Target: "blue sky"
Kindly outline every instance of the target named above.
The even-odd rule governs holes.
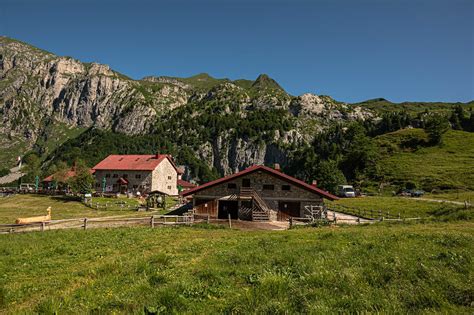
[[[149,75],[189,76],[203,72],[219,77],[255,79],[260,73],[267,73],[276,80],[290,93],[296,95],[307,92],[330,95],[340,101],[355,102],[378,97],[383,97],[392,101],[468,101],[474,99],[474,0],[351,1],[347,0],[320,1],[220,0],[169,1],[11,0],[0,0],[0,34],[22,40],[60,55],[68,55],[83,61],[93,61],[108,64],[114,69],[136,79]]]

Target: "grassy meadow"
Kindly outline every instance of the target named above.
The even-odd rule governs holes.
[[[135,209],[139,202],[135,199],[121,198],[117,199],[113,198],[93,198],[93,206],[100,205],[98,210],[85,205],[76,199],[63,196],[56,196],[36,195],[33,194],[29,195],[16,195],[4,198],[0,198],[0,224],[14,223],[16,218],[42,215],[46,215],[46,210],[50,205],[52,208],[52,219],[63,219],[80,218],[89,217],[87,218],[124,215],[130,216],[149,215],[149,213],[143,212],[137,212]],[[177,202],[170,198],[166,200],[168,209]],[[124,202],[130,206],[130,208],[120,205],[119,202]],[[104,208],[107,202],[109,208]]]
[[[414,198],[394,196],[366,196],[368,197],[348,198],[342,198],[336,201],[327,203],[330,208],[339,209],[343,212],[358,214],[360,210],[368,214],[370,210],[378,211],[380,210],[384,213],[389,213],[397,217],[399,213],[402,218],[416,218],[414,217],[442,219],[446,216],[446,219],[453,219],[460,215],[459,219],[464,219],[474,217],[472,213],[473,209],[464,210],[463,206],[446,203],[441,203],[424,200],[420,198]],[[348,207],[347,209],[342,207]]]
[[[446,191],[435,194],[429,194],[424,196],[424,198],[436,199],[443,200],[455,201],[460,202],[469,201],[474,204],[474,191],[465,191],[459,190],[457,191]]]
[[[197,227],[165,228],[129,228],[50,231],[43,233],[0,235],[0,313],[149,313],[333,313],[338,312],[433,313],[472,314],[474,299],[474,222],[458,222],[454,223],[408,224],[383,224],[333,228],[306,228],[284,231],[243,231]]]
[[[382,154],[382,158],[378,166],[388,181],[395,183],[411,182],[428,191],[434,188],[439,189],[455,189],[474,190],[474,133],[453,130],[449,130],[443,137],[443,144],[439,146],[432,146],[426,147],[424,143],[427,139],[426,133],[420,129],[405,129],[383,135],[376,138]]]

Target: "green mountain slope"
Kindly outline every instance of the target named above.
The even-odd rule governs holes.
[[[377,142],[382,153],[382,158],[379,162],[379,167],[386,180],[395,183],[401,183],[412,182],[429,191],[434,188],[443,189],[461,188],[468,189],[474,189],[474,133],[452,130],[448,131],[444,136],[442,146],[424,147],[427,136],[422,129],[404,129],[377,137]]]
[[[14,166],[15,158],[33,151],[43,161],[42,170],[45,174],[50,166],[62,161],[72,164],[75,159],[83,159],[91,166],[109,154],[164,152],[173,154],[179,164],[189,165],[187,174],[200,182],[241,170],[251,165],[279,163],[286,171],[305,148],[313,147],[314,158],[308,155],[308,168],[298,164],[292,174],[306,173],[320,159],[330,159],[333,166],[341,168],[341,162],[350,151],[353,159],[364,158],[364,149],[349,150],[356,139],[344,140],[349,125],[358,123],[370,139],[364,142],[372,142],[374,136],[410,126],[422,127],[433,111],[452,116],[454,109],[462,107],[458,125],[463,130],[474,130],[474,103],[422,103],[418,102],[392,103],[384,99],[371,100],[356,104],[340,102],[330,97],[308,93],[297,96],[290,95],[273,79],[264,73],[254,80],[215,78],[205,73],[185,78],[166,76],[151,76],[138,80],[133,80],[101,64],[82,62],[69,57],[60,57],[15,40],[0,36],[0,164],[9,168]],[[439,161],[445,159],[462,166],[467,160],[451,159],[470,146],[468,142],[449,148],[427,148],[423,141],[419,142],[419,149],[409,146],[395,134],[378,137],[384,155],[380,165],[387,180],[396,182],[416,181],[427,187],[471,187],[472,177],[461,180],[451,171],[426,170],[427,179],[415,165],[412,172],[406,173],[404,164],[411,165],[417,163],[416,157],[436,150]],[[346,158],[344,172],[347,180],[355,182],[355,176],[368,173],[365,160],[356,172],[349,172],[352,160]],[[364,178],[374,183],[380,180],[371,174]],[[316,146],[312,145],[321,134],[327,134]],[[451,146],[448,133],[446,147]],[[332,129],[338,130],[331,136]]]
[[[474,110],[474,100],[466,103],[456,102],[458,103],[440,102],[408,102],[394,103],[387,100],[383,98],[373,99],[364,101],[359,103],[353,103],[354,106],[358,106],[378,112],[380,114],[397,111],[405,111],[412,114],[418,114],[427,111],[438,112],[442,112],[446,113],[452,111],[453,107],[459,105],[463,106],[466,111]]]

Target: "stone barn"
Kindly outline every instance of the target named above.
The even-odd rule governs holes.
[[[277,220],[284,221],[291,217],[303,217],[314,216],[315,212],[321,211],[324,204],[324,199],[335,200],[339,198],[319,188],[314,184],[309,184],[285,174],[279,170],[260,165],[256,165],[234,174],[207,183],[184,192],[183,196],[192,197],[194,213],[204,215],[208,215],[212,218],[226,219],[229,215],[234,219],[239,219],[259,221],[273,221]]]

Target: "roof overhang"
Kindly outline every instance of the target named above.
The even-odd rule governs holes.
[[[304,189],[308,191],[319,195],[324,198],[331,200],[335,200],[340,199],[328,192],[288,175],[284,173],[262,165],[256,165],[246,169],[242,171],[207,183],[183,192],[183,196],[185,197],[206,189],[229,181],[258,171],[262,171],[279,178],[289,183]]]

